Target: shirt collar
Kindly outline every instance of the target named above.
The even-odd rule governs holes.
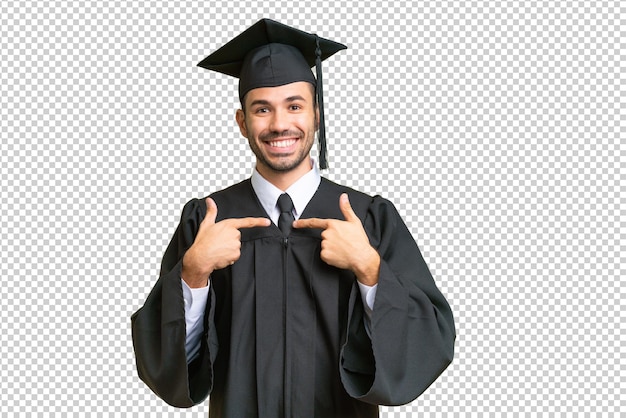
[[[301,177],[285,191],[291,198],[294,204],[294,216],[297,220],[317,190],[321,181],[321,176],[315,160],[311,159],[312,169]],[[251,181],[253,189],[263,207],[272,220],[276,223],[279,215],[279,211],[276,206],[278,197],[284,192],[278,188],[261,176],[255,167],[251,177]]]

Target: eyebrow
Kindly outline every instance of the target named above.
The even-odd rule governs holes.
[[[254,100],[250,105],[250,106],[261,105],[269,105],[269,101],[265,100],[257,99],[258,100]]]
[[[298,95],[294,95],[296,96],[291,96],[285,99],[286,102],[291,102],[299,100],[305,101],[305,100],[302,96]]]
[[[304,97],[300,95],[293,95],[295,96],[290,96],[285,99],[284,98],[284,102],[290,102],[299,101],[297,100],[305,101]],[[262,99],[258,99],[253,101],[250,105],[252,108],[252,106],[261,105],[270,105],[270,102],[266,100]]]

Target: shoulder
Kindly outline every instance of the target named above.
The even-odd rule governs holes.
[[[206,203],[203,199],[193,198],[184,205],[182,210],[181,217],[181,222],[195,219],[200,220],[205,217],[206,211]]]
[[[336,183],[326,178],[322,177],[320,188],[326,194],[330,194],[339,196],[343,193],[347,193],[353,206],[356,205],[371,207],[369,206],[386,206],[394,208],[393,203],[380,195],[369,195],[365,193],[347,186]]]
[[[197,218],[202,219],[206,214],[206,198],[211,197],[218,205],[218,209],[220,203],[225,206],[234,201],[240,201],[241,196],[245,194],[247,190],[251,190],[250,182],[249,178],[239,183],[230,186],[226,188],[212,193],[202,198],[193,198],[186,202],[182,211],[181,219],[186,220],[192,218]]]
[[[339,197],[343,193],[347,193],[352,207],[355,212],[362,220],[368,217],[374,216],[379,217],[384,214],[395,215],[397,214],[395,207],[391,201],[379,195],[370,195],[344,185],[339,184],[322,177],[320,189],[324,195],[331,199]]]
[[[362,192],[341,184],[336,183],[322,176],[319,191],[326,196],[331,197],[338,197],[344,193],[348,194],[350,201],[354,209],[354,205],[360,206],[367,205],[372,201],[373,197]]]
[[[217,221],[228,218],[239,218],[252,216],[255,217],[262,217],[266,216],[256,196],[250,178],[209,195],[215,202],[218,208]]]
[[[219,200],[226,200],[237,199],[242,195],[252,190],[250,178],[237,183],[232,185],[224,189],[215,192],[206,197],[212,197],[215,201]]]

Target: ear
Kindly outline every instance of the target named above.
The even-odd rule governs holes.
[[[316,106],[315,109],[315,130],[318,131],[319,129],[319,125],[320,115],[319,106]]]
[[[236,120],[242,135],[247,138],[248,134],[245,122],[245,114],[243,110],[242,109],[238,109],[236,113]]]

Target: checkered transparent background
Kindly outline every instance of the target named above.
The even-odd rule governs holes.
[[[158,275],[160,259],[186,202],[249,176],[254,161],[235,125],[236,80],[195,67],[198,61],[263,16],[348,44],[349,48],[324,62],[327,122],[332,180],[393,200],[404,217],[455,315],[458,334],[454,364],[416,401],[404,407],[381,408],[383,417],[612,416],[626,413],[624,379],[624,197],[623,3],[616,1],[454,1],[182,2],[141,1],[131,2],[9,1],[0,5],[0,270],[0,415],[5,416],[103,416],[206,417],[208,403],[186,410],[168,407],[136,377],[130,333],[130,314],[140,307]]]

